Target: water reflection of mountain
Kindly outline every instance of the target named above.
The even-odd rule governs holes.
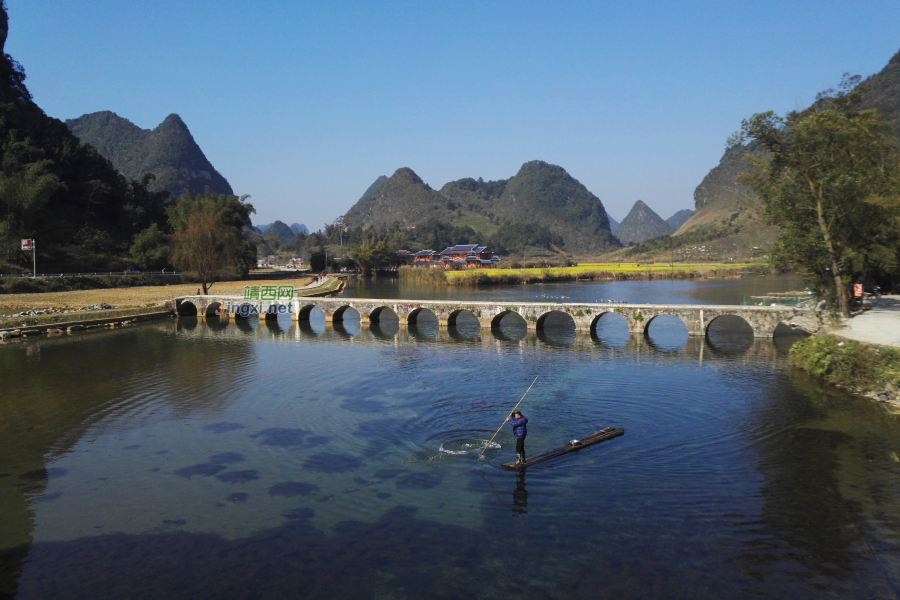
[[[103,432],[109,427],[131,428],[164,415],[184,416],[214,414],[227,408],[251,381],[252,371],[239,368],[254,359],[254,343],[232,335],[223,339],[221,329],[181,320],[163,325],[148,324],[114,332],[93,332],[53,338],[30,339],[0,346],[0,379],[3,389],[0,410],[0,549],[27,543],[34,525],[30,503],[43,493],[49,476],[46,465],[72,448],[88,431]],[[0,575],[12,568],[0,558]],[[177,338],[192,343],[172,343]]]

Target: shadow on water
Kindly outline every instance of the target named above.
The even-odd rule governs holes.
[[[740,353],[748,349],[753,344],[754,336],[752,327],[742,318],[732,315],[727,315],[716,318],[708,325],[706,335],[711,351],[723,356]]]
[[[234,317],[233,320],[238,330],[246,334],[253,334],[259,325],[259,318],[254,316],[245,318],[239,317]]]
[[[433,340],[438,334],[440,329],[437,321],[429,322],[423,322],[421,319],[419,322],[407,325],[408,332],[411,338],[420,341]]]
[[[551,346],[566,346],[570,345],[574,342],[576,335],[576,328],[574,320],[567,314],[559,312],[553,312],[546,317],[542,324],[542,328],[536,330],[536,334],[537,338],[544,343]]]
[[[371,323],[369,327],[371,332],[374,337],[384,340],[393,340],[399,332],[400,328],[398,320],[382,320],[382,321]]]
[[[288,330],[289,326],[289,322],[286,324],[282,323],[280,319],[261,319],[264,323],[265,329],[271,336],[279,336],[285,334]]]
[[[346,339],[350,339],[359,334],[360,330],[360,326],[358,321],[343,321],[339,322],[331,322],[331,330],[341,338]]]
[[[216,316],[212,316],[210,317],[206,317],[205,322],[210,331],[217,332],[222,332],[227,331],[230,323],[228,318],[223,318]]]
[[[528,497],[528,492],[526,489],[526,469],[521,469],[516,471],[516,483],[515,488],[512,494],[513,499],[512,506],[512,516],[527,515]]]
[[[297,324],[297,330],[300,337],[304,339],[313,340],[317,338],[321,335],[321,328],[317,331],[313,326],[310,321],[299,321]]]
[[[195,316],[182,316],[175,320],[176,326],[178,331],[191,331],[196,330],[199,324],[200,319]]]

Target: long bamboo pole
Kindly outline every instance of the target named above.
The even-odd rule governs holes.
[[[480,453],[479,458],[483,455],[486,450],[490,445],[495,437],[506,423],[508,419],[508,417],[501,425]],[[510,413],[513,414],[524,399],[527,394],[538,378],[538,376],[536,376],[532,383],[523,395],[519,401]]]

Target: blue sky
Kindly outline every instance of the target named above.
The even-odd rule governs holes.
[[[609,213],[620,221],[639,198],[666,218],[679,209],[693,207],[693,190],[721,157],[726,137],[750,114],[771,109],[780,112],[809,105],[818,91],[835,85],[844,72],[875,74],[900,48],[900,2],[874,0],[852,3],[846,1],[588,2],[299,2],[208,0],[142,2],[115,0],[7,0],[11,22],[6,51],[24,65],[35,101],[50,115],[62,119],[109,109],[144,128],[154,128],[170,113],[179,113],[210,160],[240,194],[250,194],[257,211],[253,222],[303,222],[315,230],[346,211],[376,177],[409,166],[434,188],[461,177],[508,178],[527,160],[539,159],[562,166],[602,200]]]

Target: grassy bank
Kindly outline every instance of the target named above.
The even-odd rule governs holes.
[[[829,384],[860,394],[880,400],[900,400],[897,390],[900,390],[900,349],[863,343],[835,336],[831,334],[807,338],[794,344],[790,352],[790,364],[822,379]]]
[[[0,279],[0,294],[16,294],[57,292],[135,287],[163,286],[181,282],[177,277],[165,277],[146,275],[121,275],[85,276],[70,276],[30,278],[6,277]]]
[[[76,309],[84,306],[105,303],[111,304],[117,309],[154,306],[169,301],[178,296],[195,294],[198,288],[197,284],[174,284],[163,286],[147,286],[111,288],[35,293],[8,294],[0,295],[0,315],[15,313],[36,308],[65,308]],[[310,283],[312,278],[291,280],[265,280],[222,282],[215,283],[209,292],[214,295],[241,295],[246,285],[293,285],[298,287]],[[338,281],[330,283],[327,287],[315,288],[308,292],[319,293],[339,285]],[[300,295],[304,292],[298,290],[295,294]]]
[[[462,270],[458,271],[412,267],[400,268],[401,279],[437,284],[458,285],[519,284],[576,281],[648,280],[653,279],[687,279],[709,277],[731,277],[749,274],[763,274],[770,270],[764,265],[747,263],[741,264],[722,263],[718,264],[701,263],[695,264],[681,263],[672,264],[658,263],[653,264],[631,263],[585,263],[570,267],[540,268],[505,268]]]

